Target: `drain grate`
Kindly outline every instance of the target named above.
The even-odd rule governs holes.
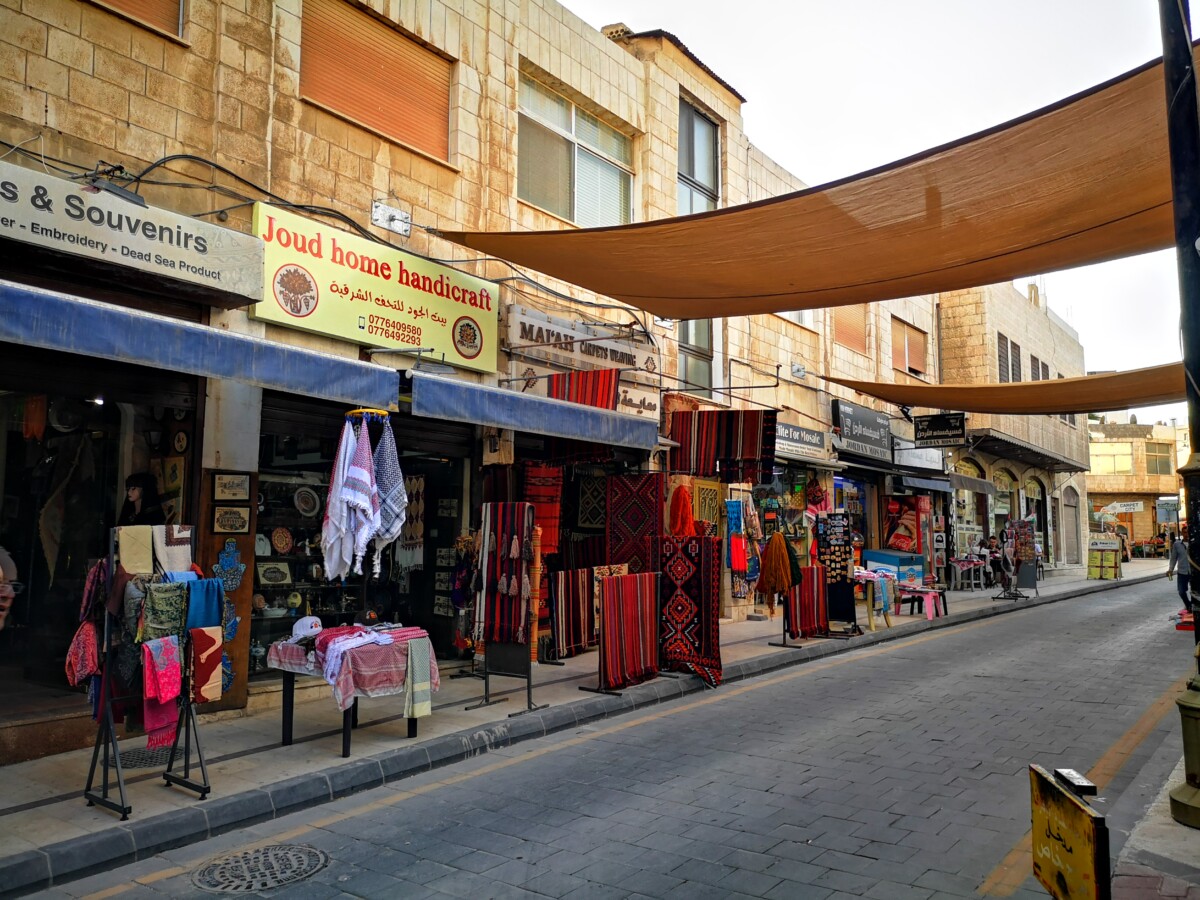
[[[211,860],[192,873],[192,881],[195,886],[206,891],[216,893],[249,894],[291,884],[309,877],[325,867],[329,860],[325,853],[305,845],[272,845]]]
[[[170,746],[151,750],[147,749],[137,749],[122,751],[120,755],[120,761],[123,769],[152,768],[160,766],[165,766],[169,759],[171,750]],[[110,756],[109,761],[109,767],[115,767],[116,759]]]

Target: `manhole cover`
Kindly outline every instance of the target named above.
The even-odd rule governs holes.
[[[306,845],[272,845],[215,859],[193,872],[192,881],[195,886],[209,892],[242,894],[253,893],[294,883],[312,875],[328,864],[328,856],[324,853]]]
[[[128,750],[120,752],[120,761],[123,769],[151,768],[161,766],[165,766],[169,759],[171,750],[170,746],[151,750],[145,749]],[[116,767],[116,757],[109,756],[109,767]],[[182,752],[179,757],[182,759]]]

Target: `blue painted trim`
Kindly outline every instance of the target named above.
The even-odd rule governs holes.
[[[273,342],[216,328],[0,280],[0,341],[27,345],[214,378],[237,381],[284,392],[351,404],[397,410],[400,378],[393,369]]]

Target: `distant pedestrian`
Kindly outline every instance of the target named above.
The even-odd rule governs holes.
[[[1190,577],[1190,566],[1186,543],[1172,532],[1168,563],[1167,579],[1176,574],[1177,580],[1176,585],[1178,593],[1187,611],[1192,612],[1192,602],[1189,589]]]

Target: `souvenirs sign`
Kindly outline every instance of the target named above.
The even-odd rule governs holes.
[[[431,359],[466,369],[490,373],[496,371],[499,285],[424,259],[391,246],[366,239],[259,202],[254,207],[253,232],[263,240],[265,254],[263,299],[251,311],[255,318],[372,347],[406,349],[431,348]]]
[[[0,161],[0,237],[198,285],[212,290],[256,300],[262,298],[262,244],[257,238],[166,210],[142,206],[134,201],[72,181]]]

